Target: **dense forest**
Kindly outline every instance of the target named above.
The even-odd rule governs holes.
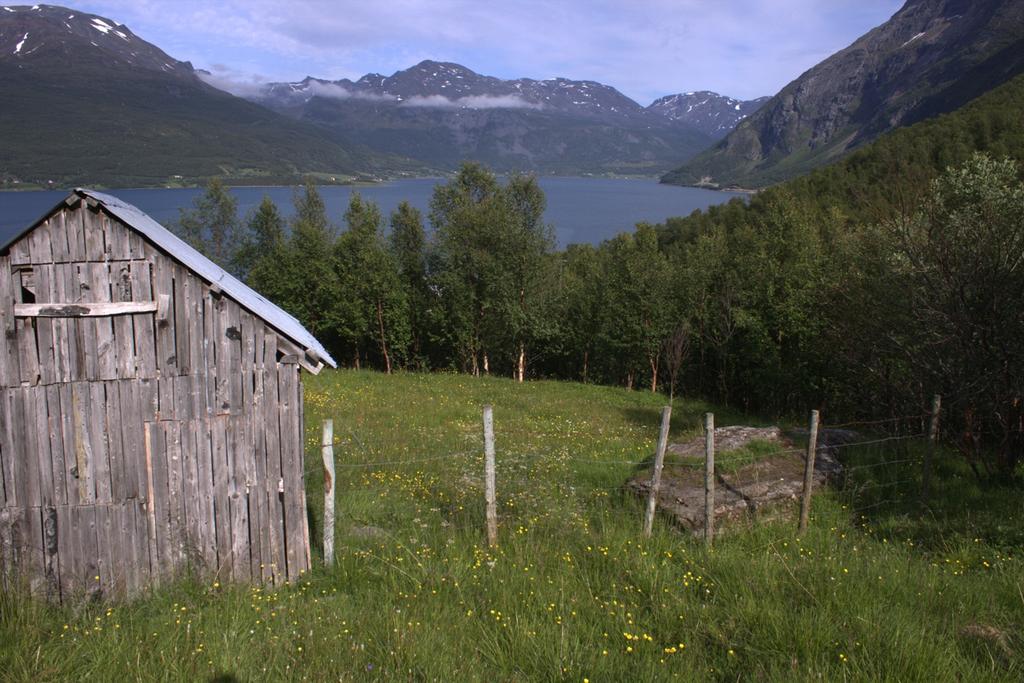
[[[343,364],[381,369],[444,370],[623,384],[638,389],[700,395],[763,414],[793,415],[818,406],[834,418],[877,418],[924,413],[933,393],[944,395],[947,420],[979,477],[1005,480],[1015,475],[1024,445],[1024,188],[1020,163],[1024,158],[1024,78],[1017,78],[957,111],[895,132],[833,165],[741,200],[656,225],[641,225],[596,247],[576,244],[557,252],[550,227],[543,222],[545,199],[534,177],[514,176],[503,182],[482,166],[470,163],[436,189],[426,216],[405,203],[386,218],[377,206],[354,194],[340,230],[329,218],[314,184],[295,193],[295,217],[287,224],[269,198],[243,221],[225,187],[214,181],[192,211],[182,215],[181,229],[193,243],[299,318]]]

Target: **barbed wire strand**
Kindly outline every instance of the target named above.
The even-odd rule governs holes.
[[[841,444],[830,445],[829,447],[837,450],[843,448],[855,447],[882,443],[899,441],[924,437],[928,433],[918,433],[914,434],[901,436],[894,436],[865,441]]]
[[[350,462],[338,462],[335,467],[368,468],[390,466],[400,466],[425,462],[433,462],[447,459],[452,460],[469,456],[481,456],[477,451],[465,451],[430,457],[414,458],[404,460],[387,460],[356,463]],[[926,433],[918,433],[913,435],[893,436],[864,441],[839,444],[822,444],[819,449],[835,449],[850,448],[924,437]],[[590,465],[648,465],[654,463],[649,458],[642,460],[594,460],[570,457],[560,459],[560,461]],[[717,462],[721,464],[739,461],[747,461],[754,462],[760,459],[789,454],[803,453],[806,449],[794,448],[765,454],[763,458],[742,456],[733,458],[726,456],[717,458]],[[499,460],[508,463],[524,462],[531,460],[552,458],[551,454],[546,453],[532,452],[502,456]],[[665,464],[670,466],[690,464],[671,461]],[[702,461],[697,457],[693,464],[698,464]],[[899,461],[890,461],[884,464],[893,464]]]
[[[923,461],[917,458],[909,458],[905,459],[902,459],[890,461],[885,461],[877,463],[873,463],[860,465],[844,466],[843,471],[844,473],[848,473],[868,469],[891,466],[908,463],[915,463],[919,464]]]
[[[898,502],[898,500],[893,498],[889,498],[879,501],[875,502],[875,503],[851,510],[850,513],[852,515],[860,513],[870,509],[873,509],[884,505]]]
[[[370,469],[389,466],[394,467],[427,462],[435,462],[443,460],[454,460],[475,454],[471,452],[462,452],[458,453],[427,457],[421,457],[404,460],[377,461],[357,463],[353,462],[335,462],[335,469]],[[322,470],[323,466],[321,461],[317,458],[309,458],[309,463],[304,471],[307,475]]]
[[[833,424],[826,424],[821,426],[822,429],[833,429],[857,426],[873,426],[897,422],[923,419],[930,417],[930,413],[924,413],[925,414],[903,416],[876,420],[856,421]]]
[[[893,487],[905,484],[910,484],[915,483],[915,480],[909,479],[889,482],[870,482],[852,487],[847,491],[851,491],[855,496],[863,491],[874,490]]]

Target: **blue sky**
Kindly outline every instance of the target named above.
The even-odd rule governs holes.
[[[74,8],[115,19],[173,56],[213,72],[219,82],[239,92],[266,80],[297,80],[307,75],[333,79],[358,77],[371,71],[388,75],[425,59],[457,62],[480,73],[505,78],[548,78],[557,76],[594,80],[611,85],[645,105],[663,94],[705,89],[744,99],[773,94],[799,74],[890,17],[903,4],[901,0],[554,0],[224,0],[93,0],[72,4]]]

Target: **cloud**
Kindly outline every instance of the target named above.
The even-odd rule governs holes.
[[[261,94],[268,82],[266,77],[253,74],[243,74],[219,64],[210,66],[215,71],[197,70],[197,74],[203,81],[212,86],[240,97],[255,97]]]
[[[489,109],[541,109],[541,104],[533,103],[514,95],[492,96],[487,95],[469,96],[453,99],[438,95],[429,96],[413,96],[403,101],[401,106],[414,107]]]
[[[312,79],[304,90],[314,96],[335,99],[356,99],[374,101],[395,101],[395,97],[384,95],[350,90],[338,84],[332,83],[324,83]]]
[[[198,69],[197,74],[207,84],[240,97],[256,98],[262,95],[273,80],[264,75],[244,73],[220,63],[210,65],[209,70]],[[296,95],[302,97],[319,97],[342,100],[351,99],[374,101],[396,101],[396,97],[350,90],[339,84],[314,80],[310,80],[303,89],[296,91]]]

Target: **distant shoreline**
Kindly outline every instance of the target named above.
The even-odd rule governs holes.
[[[26,184],[14,187],[0,187],[0,193],[53,191],[57,192],[70,191],[78,187],[87,187],[98,191],[143,190],[203,189],[210,179],[206,179],[201,181],[146,185],[114,185],[103,183],[80,183],[48,187],[35,184]],[[408,175],[372,180],[363,179],[340,182],[324,181],[318,178],[313,179],[316,185],[322,187],[375,187],[402,180],[432,180],[443,181],[454,177],[455,171],[445,174]],[[561,173],[519,172],[529,176],[552,178],[606,179],[621,180],[643,180],[660,181],[660,175],[650,174],[633,174]],[[282,177],[281,182],[263,182],[257,183],[235,182],[229,179],[219,178],[228,188],[264,188],[299,187],[305,183],[305,179],[299,178],[287,180]],[[701,189],[756,193],[756,190],[735,190],[723,188],[692,186]],[[514,171],[496,173],[500,178],[510,177]]]
[[[661,182],[661,184],[669,186],[683,187],[721,192],[727,192],[752,195],[760,192],[763,188],[746,188],[734,186],[730,186],[724,187],[712,184],[682,183]]]
[[[686,215],[745,195],[658,184],[656,178],[616,178],[585,176],[539,176],[538,180],[548,201],[544,220],[555,226],[558,243],[563,246],[574,243],[597,244],[620,233],[632,231],[637,223],[662,223],[668,218]],[[366,200],[375,202],[387,216],[404,200],[427,216],[435,186],[449,181],[436,175],[430,178],[408,176],[370,185],[321,187],[320,191],[330,216],[340,222],[353,194],[358,192]],[[102,190],[134,205],[162,224],[173,224],[180,219],[180,209],[191,210],[196,197],[203,196],[202,188],[131,188]],[[0,193],[0,238],[36,221],[67,195],[67,190],[51,191],[21,191]],[[231,187],[230,193],[239,200],[239,216],[258,207],[264,195],[270,196],[286,219],[293,214],[294,187],[264,185],[258,186]]]

